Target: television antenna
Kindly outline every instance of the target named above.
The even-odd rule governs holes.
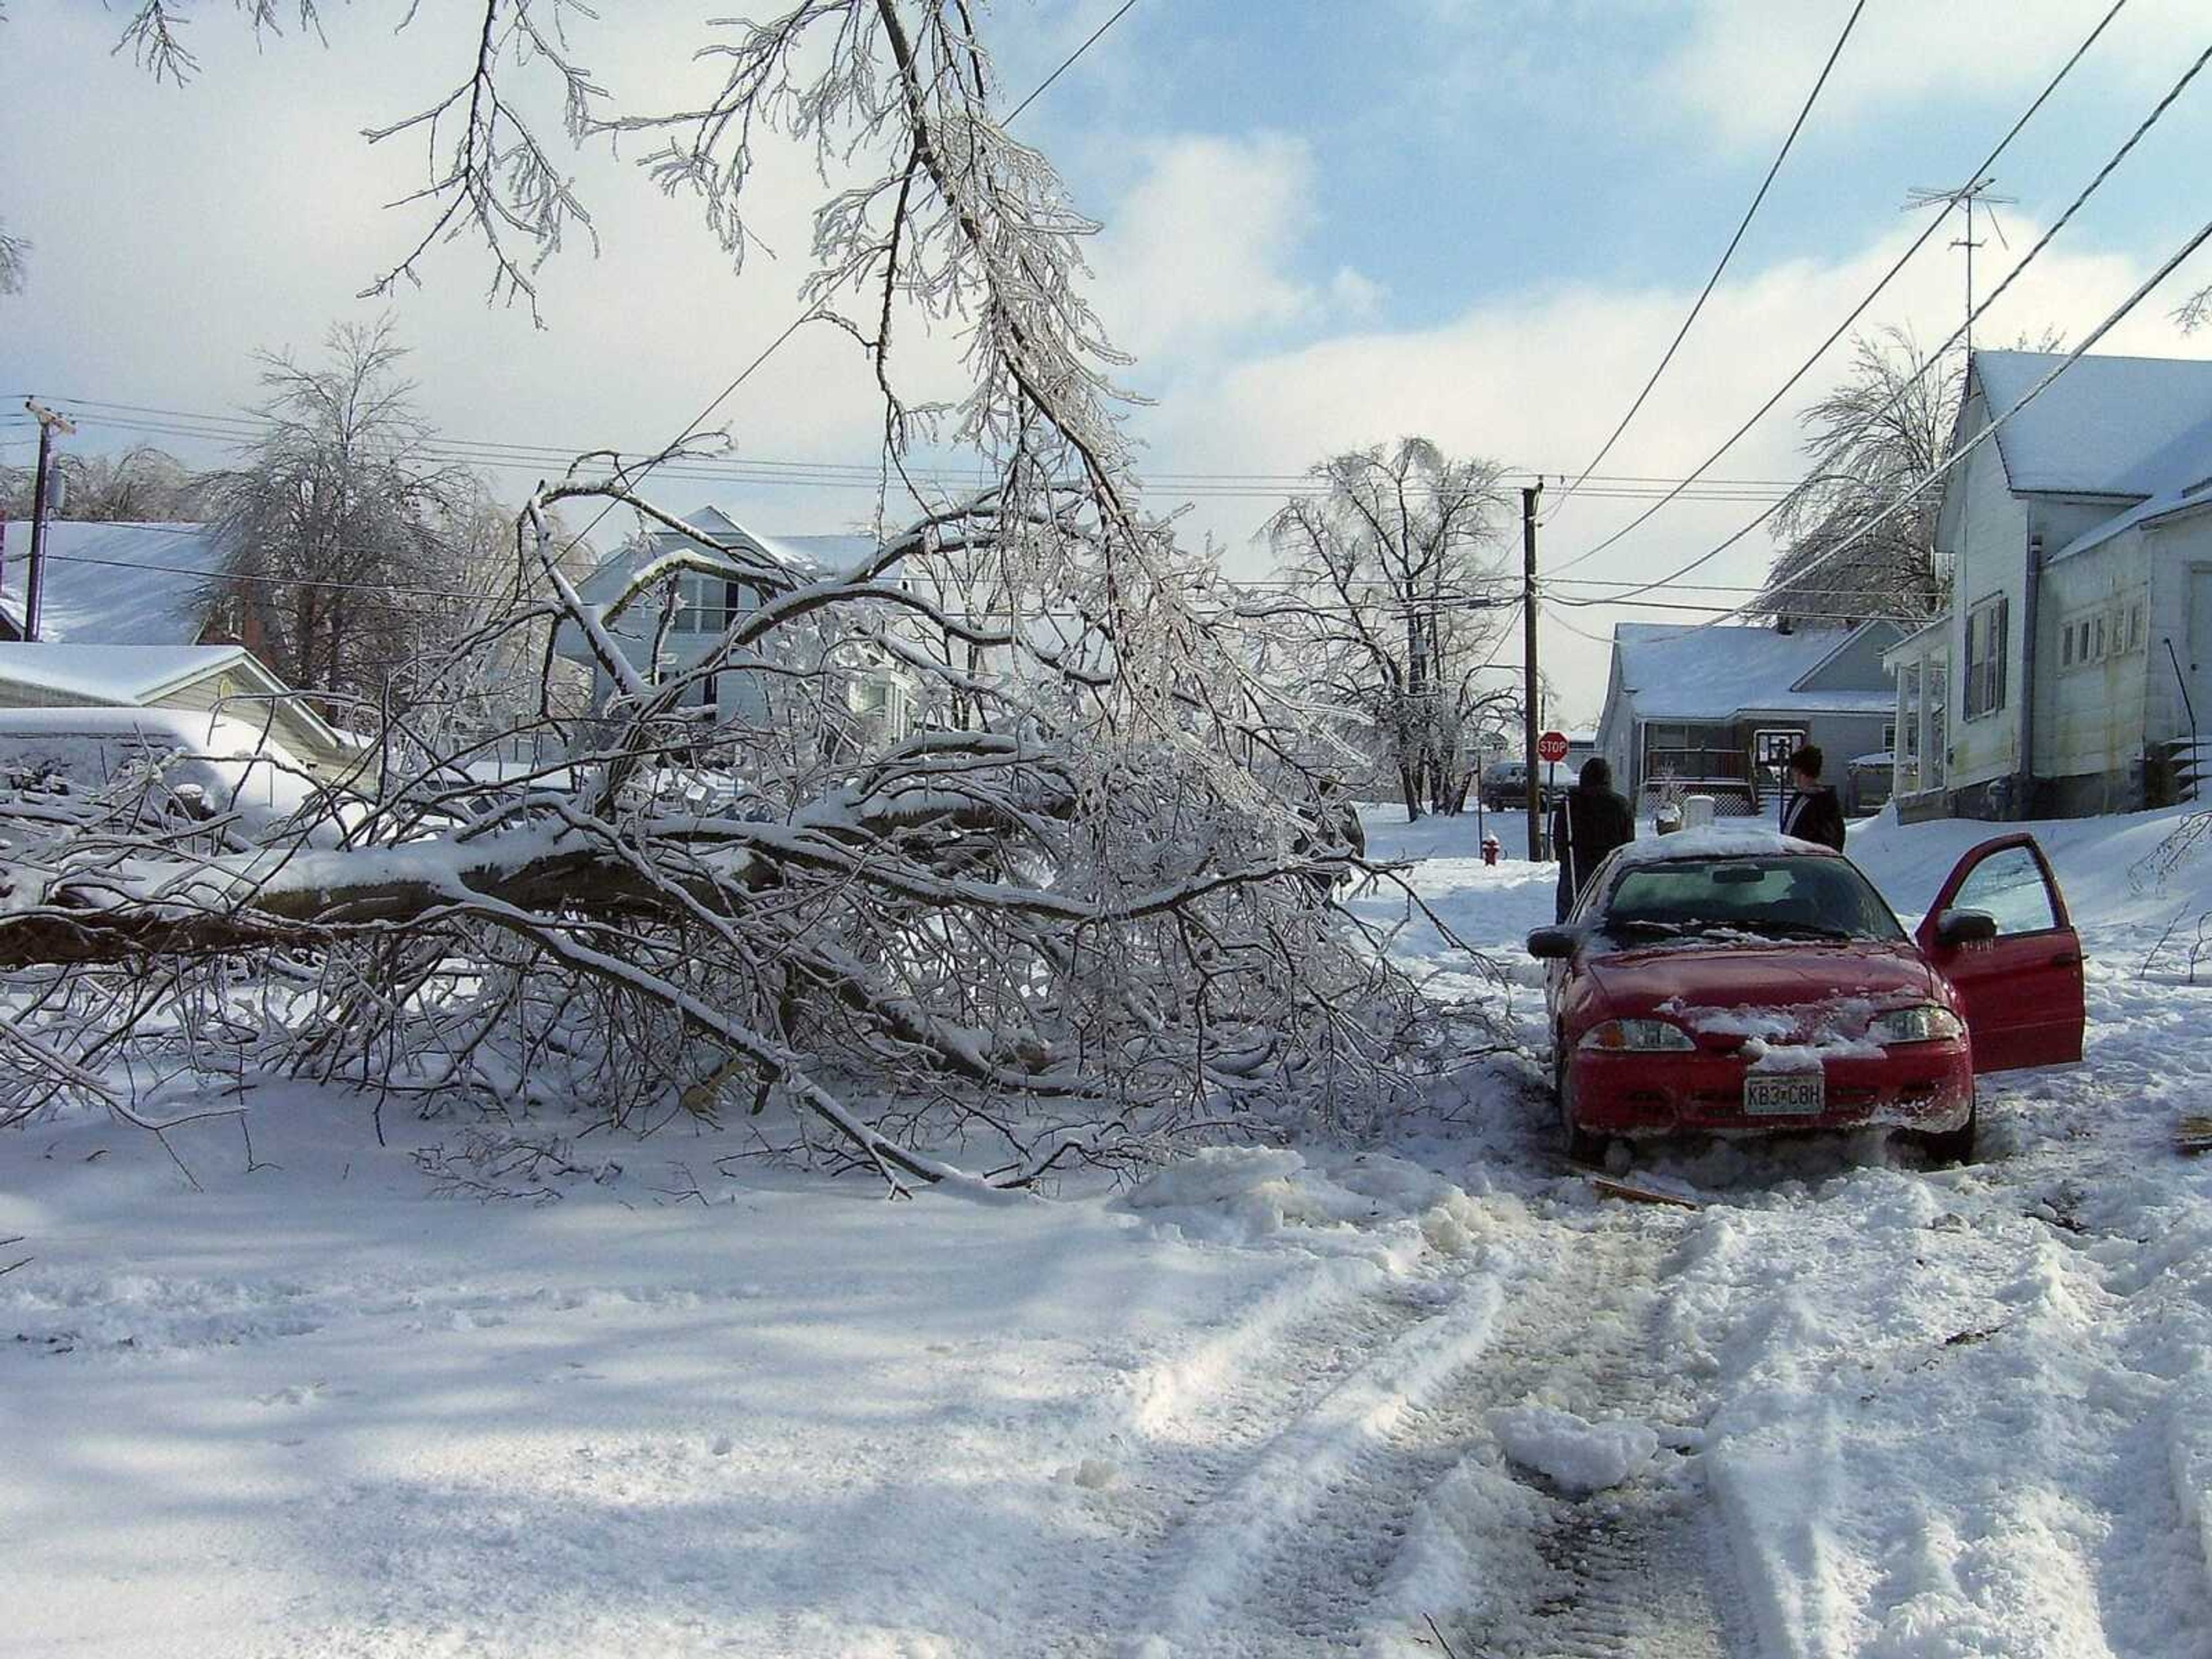
[[[1981,175],[1957,187],[1913,187],[1908,191],[1908,199],[1900,210],[1910,212],[1939,205],[1946,214],[1956,207],[1964,209],[1966,222],[1964,236],[1950,242],[1952,247],[1963,247],[1966,252],[1966,313],[1965,344],[1970,356],[1972,349],[1972,328],[1974,313],[1973,253],[1981,244],[1974,236],[1974,212],[1978,204],[1983,209],[2001,246],[2009,248],[1993,210],[1995,204],[2014,204],[2018,198],[1991,192],[1995,175]]]

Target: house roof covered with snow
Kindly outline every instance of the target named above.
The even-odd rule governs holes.
[[[709,505],[683,515],[684,521],[715,543],[753,547],[796,577],[809,578],[851,564],[875,550],[878,544],[870,537],[850,535],[766,536],[744,526],[720,509]],[[601,561],[580,585],[583,596],[601,601],[625,574],[660,558],[681,553],[710,560],[715,558],[713,550],[678,532],[660,527],[628,542]],[[746,567],[738,561],[729,562],[733,574],[742,574]]]
[[[106,645],[187,646],[198,643],[201,635],[200,599],[204,588],[221,565],[216,538],[207,526],[195,524],[50,521],[46,531],[46,568],[40,632],[46,641]],[[0,604],[15,631],[21,634],[30,543],[30,524],[18,520],[0,527],[0,556],[4,556],[4,586],[0,586]]]
[[[1779,711],[1879,713],[1893,706],[1893,692],[1886,683],[1864,686],[1814,684],[1820,671],[1865,630],[1900,631],[1894,623],[1875,622],[1856,629],[1799,627],[1786,634],[1771,627],[1622,623],[1615,627],[1618,691],[1632,700],[1640,720],[1727,720],[1741,712]]]
[[[2084,356],[2068,368],[2039,395],[1998,429],[1995,441],[2014,491],[2147,497],[2179,491],[2212,475],[2212,361]],[[1973,354],[1973,374],[1993,419],[2004,415],[2065,358],[2063,354],[1983,350]]]
[[[112,646],[46,641],[0,643],[0,683],[29,688],[90,705],[121,705],[149,703],[184,685],[213,674],[235,671],[258,687],[270,678],[251,654],[240,646]]]
[[[2203,511],[2212,506],[2212,477],[2202,482],[2154,495],[2086,531],[2051,557],[2054,563],[2101,544],[2136,527]]]

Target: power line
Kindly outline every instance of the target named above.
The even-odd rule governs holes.
[[[1054,84],[1134,6],[1136,0],[1125,0],[1123,3],[1110,15],[1011,112],[1002,125],[1010,125],[1034,101]]]
[[[46,562],[192,577],[216,586],[236,582],[258,586],[480,601],[498,597],[489,591],[440,587],[427,585],[230,572],[224,568],[48,551]],[[1321,597],[1293,601],[1285,594],[1279,614],[1308,613],[1341,616],[1418,611],[1425,614],[1495,611],[1503,614],[1518,610],[1518,598],[1492,599],[1449,593],[1432,599],[1424,596],[1381,595],[1357,601]],[[1077,611],[1024,611],[1019,620],[1085,620]],[[1249,621],[1266,621],[1269,611],[1231,605],[1218,614]],[[146,525],[132,527],[185,534],[201,533],[195,526]],[[1224,582],[1232,592],[1267,587],[1269,582]]]
[[[1976,319],[1997,302],[2014,282],[2051,243],[2212,60],[2212,46],[2208,46],[2187,68],[2178,81],[1990,295],[1968,314],[1960,328],[1921,364],[1920,369],[1859,425],[1862,432],[1902,398],[1950,349],[1969,334]],[[1731,548],[1774,517],[1784,503],[1778,502],[1715,547],[1663,577],[1626,587],[1617,599],[1663,588]],[[1860,528],[1845,541],[1823,553],[1808,571],[1862,539],[1875,526],[1885,521],[1936,477],[1942,477],[1957,456]],[[1569,599],[1567,604],[1589,604],[1599,601]]]
[[[1937,230],[1942,221],[1933,218],[1875,285],[1784,384],[1689,475],[1691,481],[1699,477],[1732,448],[1804,378],[1884,291]],[[2115,0],[2113,4],[1974,172],[1977,177],[1988,172],[2127,4],[2127,0]],[[1572,568],[1606,550],[1644,524],[1677,497],[1673,493],[1661,499],[1626,526],[1558,568],[1558,573]]]
[[[1896,501],[1832,549],[1826,550],[1805,568],[1808,574],[1843,554],[1931,486],[1950,474],[2053,384],[2212,236],[2212,221],[2208,221],[2072,350],[2068,353],[2010,407],[1990,421],[1940,466],[1898,497]],[[1753,607],[1744,605],[1727,612],[1728,616],[1747,616]],[[1621,600],[1568,602],[1575,604],[1610,604]],[[1715,625],[1709,622],[1684,631],[1690,632]]]
[[[240,444],[276,428],[282,423],[253,416],[178,410],[49,392],[85,425]],[[659,470],[665,476],[732,479],[750,483],[839,487],[876,483],[881,471],[878,463],[769,458],[695,456],[665,464]],[[1148,483],[1172,492],[1273,498],[1327,488],[1310,471],[1158,472],[1148,475]],[[604,450],[604,447],[539,445],[520,441],[439,436],[421,446],[427,457],[495,468],[532,470]],[[1595,496],[1641,499],[1686,482],[1677,475],[1591,474],[1583,493]],[[1793,480],[1725,477],[1689,481],[1700,500],[1759,499],[1785,494],[1796,485]],[[1555,469],[1508,468],[1499,471],[1501,480],[1558,476]],[[917,469],[918,475],[940,482],[962,476],[956,466]],[[0,416],[0,425],[30,425],[27,417]]]
[[[1546,520],[1554,518],[1613,447],[1648,399],[1674,357],[1737,250],[1804,126],[1864,9],[1866,0],[1857,0],[1797,116],[1720,258],[1656,368],[1623,416],[1581,474],[1567,485]]]
[[[1948,476],[2063,375],[2212,236],[2212,221],[2208,221],[2071,351],[2068,353],[2011,406],[1959,448],[1942,465],[1832,549],[1826,550],[1804,568],[1808,574],[1836,559],[1938,481]]]

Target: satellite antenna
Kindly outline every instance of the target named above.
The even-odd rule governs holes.
[[[1972,326],[1974,313],[1973,252],[1980,244],[1974,236],[1974,212],[1978,204],[1983,207],[2001,244],[2008,246],[1993,210],[1994,204],[2013,204],[2018,198],[1991,193],[1995,175],[1981,175],[1957,187],[1913,187],[1908,191],[1908,199],[1901,210],[1909,212],[1938,205],[1947,213],[1954,208],[1964,208],[1966,218],[1966,234],[1949,244],[1966,250],[1966,315],[1965,343],[1970,356],[1972,349]]]

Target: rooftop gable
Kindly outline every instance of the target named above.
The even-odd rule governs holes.
[[[42,643],[0,642],[0,682],[33,688],[93,705],[143,704],[210,674],[237,671],[260,685],[268,675],[241,646],[191,646],[177,647]]]
[[[2086,356],[2071,363],[2043,392],[1997,429],[1995,440],[2011,488],[2017,493],[2097,495],[2140,498],[2180,489],[2212,473],[2212,361]],[[1992,420],[2004,415],[2066,358],[2063,353],[1977,350],[1972,362],[1972,388],[1980,390]]]
[[[1624,623],[1616,625],[1617,688],[1633,701],[1641,719],[1724,720],[1741,712],[1789,710],[1856,712],[1887,707],[1893,696],[1875,655],[1864,685],[1821,672],[1871,630],[1894,631],[1894,623],[1872,623],[1857,629],[1799,627],[1786,634],[1770,627]]]
[[[682,515],[684,522],[715,543],[751,549],[797,579],[810,580],[827,571],[849,566],[877,548],[875,539],[864,536],[766,536],[750,531],[721,509],[709,505]],[[712,548],[670,528],[656,527],[641,536],[632,538],[599,562],[579,586],[582,597],[593,603],[605,603],[636,573],[654,561],[684,554],[710,563],[726,563],[733,576],[744,575],[749,568],[739,561],[721,559]]]

